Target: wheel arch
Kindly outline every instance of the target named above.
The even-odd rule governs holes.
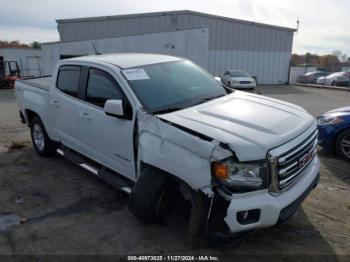
[[[32,109],[28,108],[27,107],[24,111],[25,115],[26,123],[30,128],[31,121],[32,121],[34,117],[38,117],[41,121],[44,127],[46,132],[50,139],[54,141],[59,141],[55,139],[54,140],[54,136],[52,132],[52,128],[51,128],[49,123],[47,123],[46,119],[43,117],[36,111]]]
[[[335,153],[336,147],[336,145],[335,144],[338,138],[344,131],[349,130],[350,130],[350,124],[347,125],[337,130],[336,133],[333,138],[332,143],[332,149]]]
[[[140,175],[144,174],[144,173],[149,171],[154,170],[163,174],[168,179],[180,184],[182,184],[192,189],[193,190],[197,190],[194,188],[188,183],[184,180],[177,176],[171,173],[153,165],[143,161],[140,161]]]
[[[25,115],[28,127],[35,116],[39,117],[41,120],[42,122],[42,119],[39,114],[34,111],[30,109],[25,109]]]

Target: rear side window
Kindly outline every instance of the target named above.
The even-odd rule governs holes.
[[[104,107],[105,102],[109,99],[122,99],[122,95],[121,90],[119,86],[115,80],[107,73],[103,71],[96,69],[89,69],[89,75],[87,84],[86,97],[86,101],[100,107]]]
[[[57,81],[57,88],[61,90],[63,92],[71,96],[76,97],[77,97],[80,77],[82,68],[79,66],[61,66],[59,70]]]

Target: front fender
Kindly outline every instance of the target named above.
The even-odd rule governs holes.
[[[192,189],[196,190],[211,185],[211,161],[220,160],[228,157],[232,155],[230,151],[221,147],[219,142],[215,140],[209,141],[189,133],[161,120],[155,116],[150,115],[144,112],[138,112],[138,163],[143,162],[163,170],[175,176],[189,185]]]

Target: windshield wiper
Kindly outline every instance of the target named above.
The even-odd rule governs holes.
[[[198,101],[195,105],[197,105],[208,101],[221,97],[226,95],[224,94],[219,95],[210,97],[204,98]]]
[[[152,112],[152,114],[163,114],[172,112],[177,111],[185,108],[175,107],[171,107],[169,108],[168,108]]]

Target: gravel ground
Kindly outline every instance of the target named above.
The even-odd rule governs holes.
[[[181,220],[181,214],[176,214],[161,225],[142,225],[131,215],[127,208],[127,196],[74,165],[58,156],[48,159],[37,157],[29,141],[29,130],[19,122],[18,111],[11,90],[0,90],[0,254],[19,254],[40,255],[65,254],[69,255],[84,254],[93,254],[98,255],[115,254],[208,254],[222,256],[233,255],[320,255],[317,260],[327,260],[335,255],[350,255],[350,164],[320,149],[319,154],[321,161],[321,179],[319,185],[304,202],[292,220],[282,225],[257,231],[240,242],[225,247],[203,246],[192,249],[186,242],[185,221]],[[257,88],[256,92],[265,95],[295,103],[307,109],[312,115],[316,116],[325,111],[350,104],[350,93],[342,91],[292,86],[266,86]],[[339,260],[346,261],[350,256],[337,256]],[[271,261],[269,256],[265,256],[258,259]]]

